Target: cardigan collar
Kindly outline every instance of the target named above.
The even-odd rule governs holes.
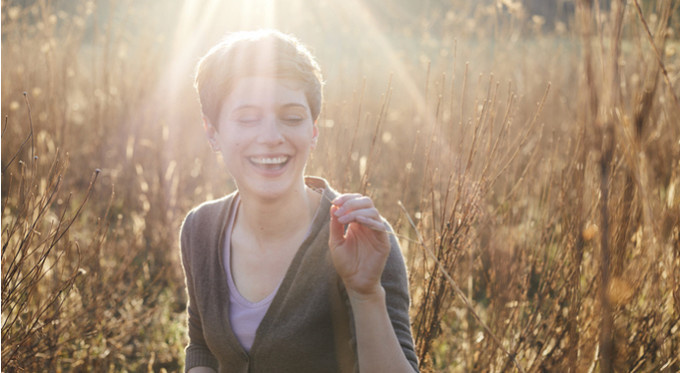
[[[331,202],[339,194],[331,188],[326,180],[322,178],[309,176],[304,178],[307,186],[322,194],[321,200],[310,227],[310,233],[302,243],[293,258],[266,313],[257,329],[254,341],[249,354],[241,345],[231,328],[229,314],[230,310],[229,293],[223,254],[225,232],[230,212],[238,195],[238,190],[225,197],[225,202],[220,213],[220,228],[217,233],[216,245],[210,249],[217,253],[217,259],[214,264],[219,266],[218,299],[214,300],[222,304],[220,315],[222,322],[223,334],[228,340],[228,345],[237,351],[245,360],[249,360],[249,355],[256,353],[262,339],[268,334],[268,330],[272,328],[272,315],[281,305],[289,290],[303,257],[318,234],[319,228],[330,220],[330,210]]]

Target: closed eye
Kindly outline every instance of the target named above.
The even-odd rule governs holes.
[[[285,121],[291,123],[297,123],[302,122],[305,118],[305,117],[298,115],[288,115],[281,118]]]
[[[237,118],[237,121],[240,123],[251,124],[256,123],[260,120],[259,117],[251,116],[244,116],[246,117],[241,117]]]
[[[308,118],[308,109],[304,106],[296,104],[290,104],[285,106],[280,110],[279,114],[279,118],[283,121],[289,124],[293,125],[301,123]]]
[[[262,115],[260,111],[256,108],[248,106],[239,108],[233,112],[232,117],[233,120],[241,124],[248,125],[252,125],[258,123],[261,119]]]

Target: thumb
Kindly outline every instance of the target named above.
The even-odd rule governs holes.
[[[340,223],[334,213],[339,209],[336,205],[332,205],[330,209],[330,213],[331,219],[329,232],[330,230],[329,241],[329,247],[332,249],[343,243],[344,239],[344,224]]]

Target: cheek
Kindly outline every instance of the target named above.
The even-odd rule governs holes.
[[[228,151],[241,147],[245,142],[243,138],[236,132],[229,132],[225,131],[225,132],[221,134],[220,140],[225,146]]]
[[[223,156],[228,157],[233,157],[235,154],[239,149],[241,145],[241,141],[233,141],[228,137],[225,136],[220,139],[220,144],[223,155]]]

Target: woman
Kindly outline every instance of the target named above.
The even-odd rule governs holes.
[[[181,249],[189,299],[188,310],[189,343],[186,349],[186,370],[190,372],[341,372],[359,370],[363,372],[413,372],[417,367],[408,315],[409,299],[405,266],[396,240],[369,198],[358,194],[338,194],[322,179],[303,176],[307,160],[318,139],[317,119],[321,107],[322,95],[320,70],[312,55],[294,38],[276,31],[237,32],[209,51],[197,67],[196,87],[200,97],[205,132],[213,150],[220,152],[227,169],[235,181],[238,191],[218,200],[206,202],[189,213],[182,226]]]

